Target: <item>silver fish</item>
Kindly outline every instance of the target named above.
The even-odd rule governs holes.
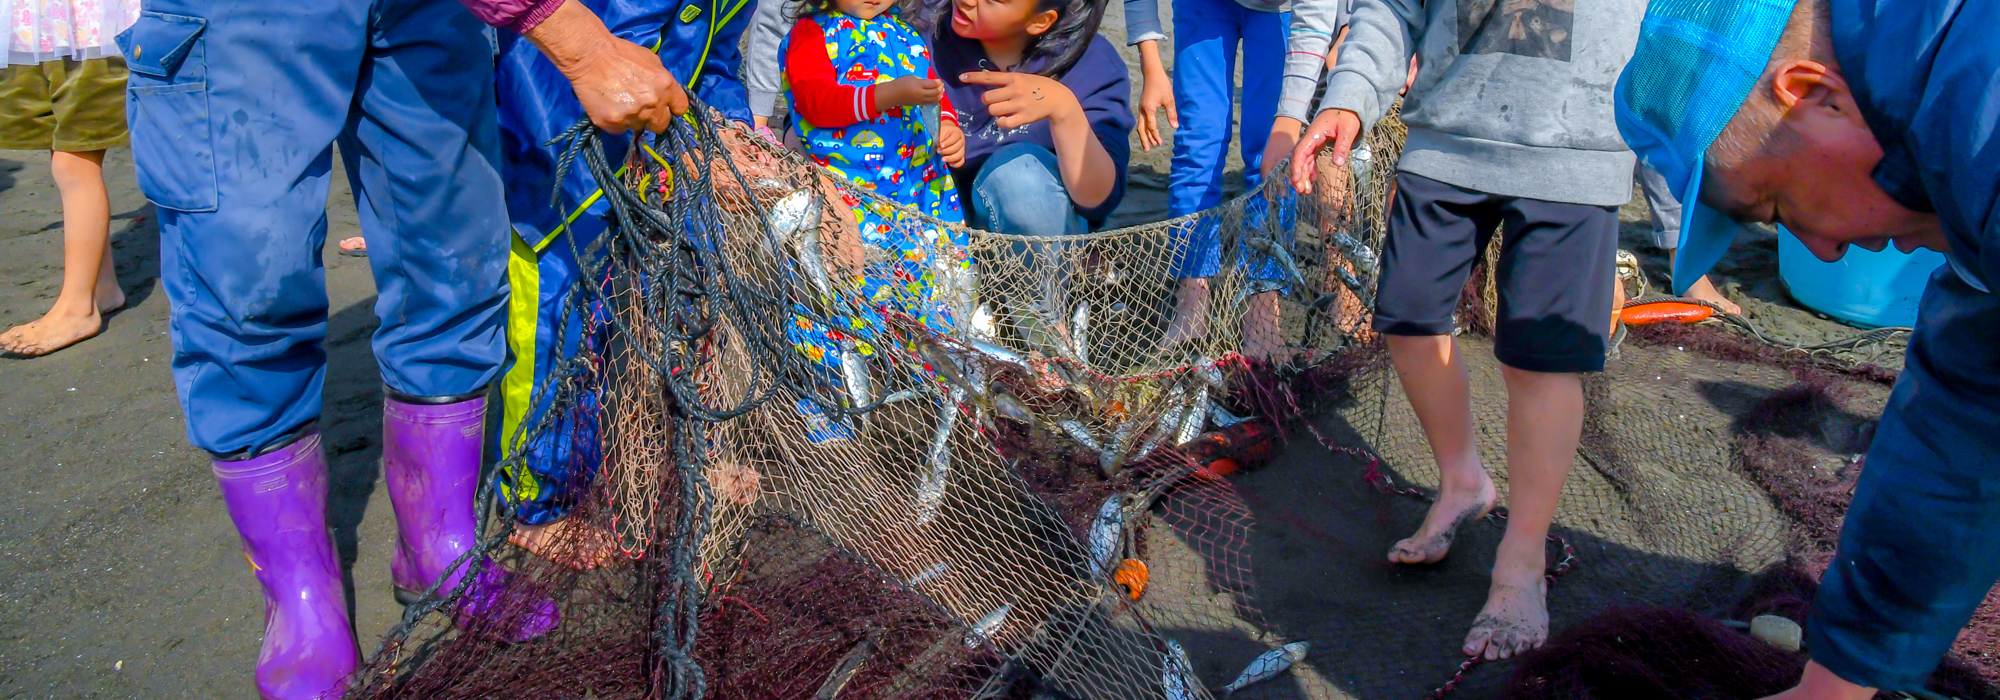
[[[855,676],[860,669],[875,653],[875,648],[872,642],[864,641],[844,656],[841,662],[831,671],[814,695],[812,700],[834,700]]]
[[[1104,501],[1088,535],[1091,557],[1091,574],[1094,579],[1103,579],[1122,541],[1125,518],[1123,496],[1114,494]]]
[[[1079,303],[1070,320],[1070,330],[1074,353],[1078,360],[1085,364],[1089,364],[1088,345],[1088,332],[1090,321],[1090,306],[1087,301]]]
[[[1114,478],[1121,469],[1132,446],[1133,441],[1136,436],[1132,423],[1128,421],[1119,425],[1114,432],[1107,449],[1101,452],[1099,458],[1101,471],[1106,478]]]
[[[1261,235],[1245,238],[1245,244],[1253,249],[1271,256],[1277,260],[1297,289],[1303,290],[1308,288],[1301,272],[1287,248],[1274,242],[1269,238]]]
[[[1366,269],[1372,270],[1378,268],[1378,260],[1375,252],[1366,245],[1346,232],[1335,231],[1330,238],[1335,247],[1356,264]]]
[[[1026,360],[1022,355],[995,343],[979,340],[975,340],[968,343],[969,347],[986,359],[1014,366],[1023,370],[1027,370]]]
[[[1309,642],[1300,641],[1286,644],[1279,649],[1269,651],[1257,657],[1242,671],[1236,679],[1222,689],[1224,694],[1230,694],[1247,686],[1274,678],[1305,658],[1309,650]]]
[[[1252,420],[1252,418],[1234,415],[1217,402],[1211,401],[1209,405],[1209,416],[1216,428],[1226,428]]]
[[[907,585],[912,588],[918,587],[928,583],[944,573],[951,565],[947,562],[941,562],[930,568],[917,574],[907,581]]]
[[[840,357],[844,389],[851,402],[849,408],[861,408],[873,403],[872,389],[866,357],[857,350],[853,341],[843,341]]]
[[[993,339],[997,334],[997,326],[996,315],[990,303],[981,303],[972,311],[970,327],[973,337],[980,339]]]
[[[916,500],[918,511],[917,524],[921,526],[935,519],[940,512],[951,470],[951,454],[949,450],[949,439],[960,415],[959,404],[964,398],[963,391],[953,388],[950,402],[944,405],[938,426],[930,445],[926,475],[917,492]]]
[[[1057,422],[1057,427],[1074,440],[1086,448],[1094,452],[1101,452],[1103,449],[1080,421],[1073,419],[1065,419]]]
[[[1331,268],[1343,286],[1354,292],[1358,297],[1365,301],[1371,300],[1372,296],[1360,280],[1348,270],[1338,265],[1331,266]]]
[[[1033,413],[1016,398],[1003,392],[997,392],[992,395],[992,404],[995,410],[1003,417],[1022,423],[1031,423],[1035,420]]]
[[[1199,377],[1211,388],[1217,391],[1223,391],[1227,389],[1225,377],[1219,365],[1207,358],[1200,358],[1197,363],[1199,367]]]
[[[972,628],[967,640],[967,648],[975,648],[981,640],[990,640],[1004,624],[1011,611],[1011,605],[1003,604],[979,620]]]
[[[1186,411],[1175,437],[1175,446],[1186,445],[1200,435],[1206,422],[1207,412],[1201,408],[1209,403],[1209,390],[1205,385],[1197,389],[1193,400]]]
[[[884,397],[881,402],[882,407],[905,401],[917,398],[920,394],[911,390],[899,390]]]
[[[1183,647],[1176,641],[1170,639],[1166,641],[1167,651],[1163,660],[1163,691],[1167,700],[1194,700],[1194,683],[1191,679],[1192,673],[1192,666]]]
[[[773,232],[782,232],[793,246],[799,262],[823,299],[833,296],[833,286],[822,255],[822,244],[818,222],[820,215],[819,203],[806,191],[798,191],[780,200],[773,208],[769,218]]]

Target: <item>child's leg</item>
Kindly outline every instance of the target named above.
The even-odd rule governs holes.
[[[42,355],[90,337],[102,331],[102,313],[124,306],[125,298],[117,282],[109,249],[109,203],[101,168],[104,150],[76,153],[56,151],[51,155],[51,168],[63,202],[64,252],[64,272],[61,290],[50,311],[36,321],[15,328],[0,336],[0,349],[27,355]]]
[[[1182,120],[1174,135],[1174,154],[1170,165],[1169,216],[1177,217],[1216,207],[1221,201],[1228,144],[1232,135],[1236,57],[1246,14],[1253,14],[1231,0],[1175,0],[1173,88]],[[1184,250],[1177,252],[1174,273],[1178,281],[1175,315],[1163,343],[1170,348],[1207,334],[1210,313],[1208,279],[1219,271],[1219,243],[1215,221],[1199,221],[1193,226]]]
[[[1246,187],[1256,189],[1262,182],[1262,155],[1272,132],[1262,126],[1274,122],[1284,73],[1290,13],[1245,12],[1243,26],[1242,122],[1247,126],[1241,134],[1240,153],[1245,163]],[[1252,297],[1242,319],[1244,353],[1254,359],[1269,359],[1283,351],[1284,341],[1281,332],[1278,292],[1263,292]],[[1268,271],[1257,274],[1259,278],[1283,279],[1275,265],[1270,265]],[[1309,294],[1309,290],[1293,290],[1292,294]],[[1282,245],[1290,245],[1288,239],[1276,241]],[[1279,215],[1273,210],[1266,215]]]
[[[1609,331],[1603,313],[1612,304],[1618,225],[1616,208],[1509,199],[1501,206],[1505,217],[1502,252],[1497,277],[1500,287],[1495,354],[1502,363],[1509,395],[1508,460],[1510,519],[1495,563],[1489,599],[1466,639],[1465,652],[1502,659],[1542,645],[1549,633],[1545,596],[1546,539],[1565,478],[1576,455],[1585,410],[1580,373],[1603,371]]]
[[[1425,433],[1441,474],[1439,494],[1416,533],[1396,544],[1387,557],[1394,563],[1416,564],[1440,561],[1448,552],[1458,527],[1488,512],[1495,499],[1494,487],[1476,452],[1468,372],[1452,336],[1454,311],[1469,271],[1499,219],[1489,196],[1407,173],[1398,178],[1402,192],[1393,202],[1389,237],[1384,246],[1374,328],[1385,335],[1398,376]]]

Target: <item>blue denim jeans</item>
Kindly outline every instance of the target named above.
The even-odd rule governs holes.
[[[998,233],[1039,236],[1072,235],[1088,232],[1088,224],[1075,210],[1060,175],[1056,155],[1048,149],[1032,143],[1015,143],[1003,147],[990,156],[975,177],[970,222],[973,227]]]

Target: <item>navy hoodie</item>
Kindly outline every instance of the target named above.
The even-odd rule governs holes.
[[[973,181],[989,157],[1002,146],[1020,142],[1034,143],[1054,151],[1054,145],[1047,120],[1003,132],[985,107],[982,95],[993,86],[962,83],[960,74],[991,68],[980,43],[957,36],[946,20],[933,34],[934,66],[958,115],[965,137],[965,165],[952,171],[963,201],[971,202]],[[1130,151],[1129,138],[1135,119],[1129,105],[1130,89],[1127,65],[1112,44],[1101,36],[1092,35],[1090,44],[1078,61],[1058,79],[1074,92],[1094,132],[1114,163],[1117,181],[1109,197],[1095,208],[1076,207],[1076,211],[1094,227],[1101,226],[1120,202],[1125,192]],[[1017,68],[1017,72],[1039,72],[1053,57],[1032,59]]]

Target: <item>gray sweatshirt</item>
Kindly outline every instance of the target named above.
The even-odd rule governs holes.
[[[792,15],[798,0],[769,0],[758,3],[745,34],[746,47],[743,53],[743,80],[747,90],[749,106],[753,115],[764,117],[775,116],[776,102],[782,93],[780,59],[781,45],[793,25],[785,19]]]
[[[1331,71],[1320,110],[1338,108],[1354,111],[1369,128],[1386,113],[1402,87],[1413,47],[1419,57],[1419,75],[1404,100],[1402,118],[1410,134],[1399,167],[1402,171],[1489,194],[1598,206],[1618,206],[1630,200],[1635,159],[1615,127],[1612,99],[1615,81],[1633,53],[1647,0],[1355,0],[1348,36]]]

